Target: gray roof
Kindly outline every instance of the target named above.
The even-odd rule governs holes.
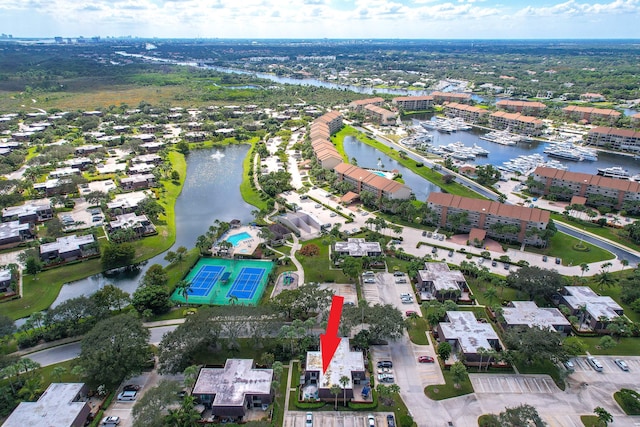
[[[271,385],[273,377],[273,369],[257,369],[253,368],[253,359],[227,359],[224,368],[201,368],[192,393],[207,395],[216,394],[211,406],[243,406],[246,394],[253,395],[269,395],[271,392]]]
[[[2,212],[2,217],[10,217],[17,216],[19,217],[36,214],[39,211],[46,210],[50,210],[51,206],[49,202],[39,203],[34,202],[30,202],[23,205],[17,206],[12,206],[4,208]]]
[[[453,289],[456,290],[462,289],[458,283],[467,283],[462,272],[456,270],[451,271],[447,263],[439,262],[434,263],[425,263],[425,269],[417,271],[422,282],[431,282],[436,290],[441,291],[445,291]]]
[[[116,220],[109,223],[110,228],[123,228],[123,229],[135,227],[140,225],[143,223],[149,223],[149,218],[145,215],[138,215],[135,212],[116,216]]]
[[[136,175],[131,175],[127,177],[120,180],[121,184],[126,183],[131,183],[146,182],[150,180],[154,180],[155,176],[152,174],[134,174]]]
[[[478,322],[473,312],[461,311],[447,311],[446,314],[449,321],[438,324],[444,335],[442,338],[446,340],[457,340],[460,348],[464,354],[475,354],[480,347],[488,350],[492,348],[488,340],[499,340],[498,336],[490,324]]]
[[[80,249],[81,246],[94,242],[95,240],[92,234],[80,236],[72,235],[57,238],[55,242],[48,243],[40,245],[40,253],[42,254],[56,251],[60,254],[71,252]]]
[[[563,297],[572,310],[577,310],[582,306],[586,306],[587,312],[596,320],[602,316],[612,319],[618,316],[617,312],[623,312],[623,308],[609,296],[601,296],[596,293],[590,288],[586,286],[566,286],[565,289],[568,294]]]
[[[18,220],[0,223],[0,239],[7,239],[13,237],[19,236],[20,232],[21,231],[30,229],[30,224],[26,223],[21,225]]]
[[[347,242],[335,242],[335,252],[347,252],[351,256],[365,256],[371,253],[382,253],[381,247],[379,242],[368,242],[363,238],[349,238]]]
[[[84,401],[78,401],[77,397],[82,391],[84,383],[52,383],[36,402],[21,402],[4,423],[2,427],[62,427],[71,426],[87,403]]]
[[[557,308],[539,308],[534,301],[514,301],[510,304],[514,307],[503,307],[503,315],[506,324],[511,326],[522,325],[531,327],[536,326],[543,328],[549,328],[555,330],[554,326],[562,325],[569,327],[570,323]]]
[[[342,338],[334,356],[331,361],[325,373],[322,372],[322,358],[321,351],[311,351],[307,352],[306,367],[306,371],[317,371],[320,373],[318,383],[321,388],[329,388],[333,385],[337,385],[342,386],[339,381],[342,376],[346,376],[349,380],[345,387],[348,389],[353,388],[352,377],[352,372],[365,372],[363,353],[360,351],[350,351],[349,338]]]
[[[145,199],[148,195],[145,191],[136,191],[129,193],[116,195],[112,201],[107,203],[107,207],[110,209],[121,208],[134,208],[138,206],[139,202]]]

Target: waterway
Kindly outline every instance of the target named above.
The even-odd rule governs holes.
[[[351,136],[346,136],[344,140],[344,150],[350,159],[355,158],[359,167],[370,169],[376,169],[390,171],[397,169],[401,174],[406,185],[410,187],[418,200],[424,201],[431,192],[441,192],[440,187],[421,177],[399,163],[394,159],[374,148],[359,141],[355,138]]]
[[[184,187],[175,204],[176,232],[176,241],[171,249],[184,246],[190,249],[194,247],[197,237],[205,233],[214,220],[227,221],[238,219],[245,223],[253,219],[251,212],[254,208],[243,200],[239,190],[242,179],[242,163],[249,150],[250,145],[231,145],[225,147],[190,151],[187,160],[187,173]],[[113,275],[98,274],[85,279],[65,284],[52,306],[55,306],[69,299],[94,293],[106,284],[113,284],[131,294],[135,291],[141,278],[149,266],[155,264],[168,265],[164,258],[166,253],[162,253],[146,262],[137,269]]]

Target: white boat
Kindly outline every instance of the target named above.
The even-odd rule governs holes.
[[[618,166],[606,168],[598,168],[598,173],[596,174],[606,177],[622,179],[628,179],[630,176],[629,171]]]
[[[471,148],[471,152],[477,156],[488,156],[490,153],[491,152],[481,147],[474,143],[473,147]]]
[[[559,158],[565,160],[578,161],[582,161],[583,157],[575,151],[573,150],[562,149],[558,148],[559,149],[551,149],[553,150],[547,149],[543,151],[549,156]]]

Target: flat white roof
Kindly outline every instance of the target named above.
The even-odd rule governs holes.
[[[381,247],[379,242],[368,242],[363,238],[349,238],[347,242],[335,242],[335,251],[340,252],[348,252],[350,256],[365,256],[373,252],[382,252]]]
[[[273,376],[273,369],[257,369],[253,368],[253,359],[227,359],[224,368],[201,368],[195,385],[192,394],[215,395],[212,406],[243,406],[246,394],[255,395],[270,395]]]
[[[503,307],[503,316],[507,325],[525,325],[531,327],[535,326],[553,329],[557,325],[561,325],[569,327],[570,323],[557,308],[539,308],[534,301],[512,301],[513,307]]]
[[[569,293],[563,297],[573,310],[578,310],[580,306],[585,306],[592,318],[597,319],[603,316],[612,319],[618,316],[617,312],[622,312],[623,308],[609,296],[601,296],[596,293],[590,288],[586,286],[566,286],[564,289]]]
[[[40,245],[40,254],[56,251],[61,254],[74,251],[80,248],[80,246],[94,242],[95,240],[92,234],[79,236],[75,235],[71,235],[57,238],[55,242],[48,243]]]
[[[318,383],[321,388],[329,388],[333,385],[337,385],[342,386],[339,379],[345,375],[349,380],[345,387],[348,388],[353,388],[352,377],[352,372],[361,372],[365,371],[363,353],[360,351],[350,351],[349,338],[342,338],[334,356],[325,373],[322,373],[322,356],[320,351],[311,351],[307,352],[306,367],[306,371],[319,371],[319,377]]]
[[[36,402],[21,402],[8,418],[2,426],[5,427],[34,427],[38,426],[45,427],[53,426],[58,427],[62,427],[71,426],[87,403],[84,401],[75,401],[78,396],[84,387],[84,383],[52,383]]]
[[[440,262],[435,263],[425,263],[425,269],[417,271],[423,282],[428,282],[432,283],[435,289],[439,291],[456,290],[461,290],[459,283],[466,283],[464,275],[458,270],[451,271],[446,263]]]
[[[463,353],[475,354],[480,347],[488,350],[492,348],[488,340],[499,340],[498,336],[490,324],[478,322],[473,312],[461,311],[447,311],[446,314],[449,321],[440,323],[439,326],[443,333],[443,338],[447,340],[457,340],[460,348]]]

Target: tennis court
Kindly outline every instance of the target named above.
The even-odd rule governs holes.
[[[184,280],[192,284],[188,290],[187,298],[177,289],[170,298],[174,301],[182,303],[216,305],[242,304],[247,305],[256,305],[260,300],[267,285],[269,274],[273,268],[273,262],[258,260],[240,260],[213,258],[201,258],[187,275]]]

